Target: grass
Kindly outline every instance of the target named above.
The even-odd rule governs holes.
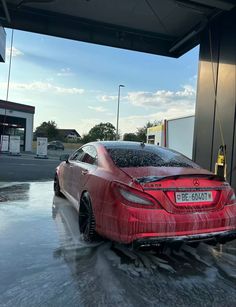
[[[84,144],[78,143],[63,143],[65,148],[68,149],[74,149],[74,150],[82,146]]]

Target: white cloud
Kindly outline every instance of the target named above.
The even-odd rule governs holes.
[[[177,91],[159,90],[155,92],[141,92],[143,91],[135,92],[130,92],[126,98],[132,105],[136,106],[147,107],[145,108],[152,107],[157,108],[162,110],[166,110],[172,107],[184,106],[193,105],[195,101],[196,96],[196,92],[194,88],[190,85],[184,85],[181,90]]]
[[[154,121],[160,121],[166,119],[170,119],[193,115],[195,114],[195,105],[188,105],[190,106],[179,107],[173,106],[175,107],[170,107],[169,109],[153,113],[151,113],[144,115],[133,115],[125,117],[120,118],[120,129],[122,133],[131,132],[136,132],[136,129],[142,127],[149,121],[153,122]]]
[[[114,113],[110,112],[106,113],[107,116],[111,116],[114,117],[116,115]]]
[[[71,69],[67,67],[68,68],[63,68],[60,70],[61,71],[57,73],[57,76],[61,76],[65,77],[68,76],[72,76],[74,74],[71,70]]]
[[[108,110],[100,106],[96,107],[92,106],[88,106],[89,109],[99,112],[105,112]]]
[[[106,102],[113,101],[118,99],[117,96],[111,95],[101,95],[103,96],[98,96],[97,99],[102,102]]]
[[[126,98],[129,103],[135,106],[143,107],[147,110],[153,110],[154,112],[149,111],[149,114],[139,115],[133,115],[125,117],[120,118],[120,128],[122,133],[129,132],[135,132],[137,128],[142,127],[149,121],[158,121],[166,119],[178,118],[195,114],[195,105],[196,93],[195,88],[189,85],[185,85],[178,91],[159,90],[155,92],[135,92],[129,93]]]
[[[48,82],[44,82],[38,81],[37,82],[27,83],[10,82],[10,88],[16,90],[21,91],[19,90],[30,91],[48,92],[47,91],[53,92],[57,94],[82,94],[84,93],[84,89],[76,88],[70,88],[58,86]],[[7,85],[6,82],[1,82],[0,84],[0,88],[5,89]]]
[[[194,86],[190,85],[183,85],[180,89],[176,91],[164,90],[160,90],[153,92],[143,92],[145,91],[130,92],[126,97],[122,97],[123,103],[127,103],[140,108],[144,109],[142,115],[132,115],[120,117],[119,125],[121,133],[131,132],[135,132],[137,128],[142,127],[149,121],[157,121],[167,119],[177,118],[196,114],[195,113],[195,107],[196,91]],[[102,102],[116,101],[118,96],[106,95],[96,97]],[[116,122],[115,114],[109,114],[110,122]],[[88,107],[95,110],[95,107]]]
[[[25,54],[23,52],[13,46],[12,51],[12,57],[22,56]],[[10,48],[6,48],[6,55],[9,56],[10,56],[10,51],[11,49]]]
[[[100,123],[103,122],[104,122],[104,120],[100,118],[82,118],[84,119],[80,119],[77,129],[79,130],[77,130],[81,135],[83,134],[87,134],[91,128],[95,126],[95,125]]]

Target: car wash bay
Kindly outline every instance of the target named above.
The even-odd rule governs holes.
[[[84,244],[80,239],[77,215],[65,199],[55,198],[52,191],[52,182],[38,182],[8,183],[0,182],[0,303],[4,306],[41,306],[92,306],[95,301],[97,306],[174,306],[178,305],[183,306],[233,306],[236,299],[235,283],[236,273],[236,241],[215,248],[202,243],[197,249],[184,245],[178,250],[166,249],[162,254],[151,251],[134,251],[120,245],[104,242],[92,246]],[[140,11],[134,9],[132,0],[109,5],[103,0],[98,7],[95,1],[84,1],[77,7],[63,1],[46,1],[39,3],[12,1],[4,1],[7,5],[1,12],[1,22],[3,26],[53,35],[95,43],[168,56],[177,57],[200,43],[200,52],[194,144],[194,159],[204,167],[213,170],[219,146],[225,143],[227,147],[227,178],[236,189],[236,148],[235,135],[236,123],[235,118],[236,96],[235,87],[236,81],[235,7],[232,1],[164,1],[157,1],[150,6],[142,2]],[[164,32],[166,25],[169,30]],[[162,15],[156,17],[156,12]]]

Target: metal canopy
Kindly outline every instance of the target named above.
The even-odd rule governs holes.
[[[198,44],[201,31],[207,26],[208,22],[235,7],[235,0],[146,0],[37,0],[0,0],[0,23],[5,27],[34,32],[93,43],[173,57],[178,57]]]

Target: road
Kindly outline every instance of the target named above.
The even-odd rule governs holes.
[[[236,298],[236,240],[223,246],[212,247],[202,243],[197,249],[184,244],[179,250],[166,249],[163,253],[147,251],[135,251],[124,246],[106,241],[91,245],[83,243],[80,239],[77,214],[66,199],[54,197],[52,189],[53,182],[10,183],[0,184],[0,305],[5,307],[20,306],[89,306],[120,306],[124,307],[129,306],[141,307],[146,306],[189,306],[220,307],[235,306]]]
[[[36,159],[33,155],[11,156],[0,154],[0,181],[15,181],[20,182],[29,181],[48,180],[53,178],[55,173],[55,168],[60,162],[58,157],[54,158],[46,159]]]

